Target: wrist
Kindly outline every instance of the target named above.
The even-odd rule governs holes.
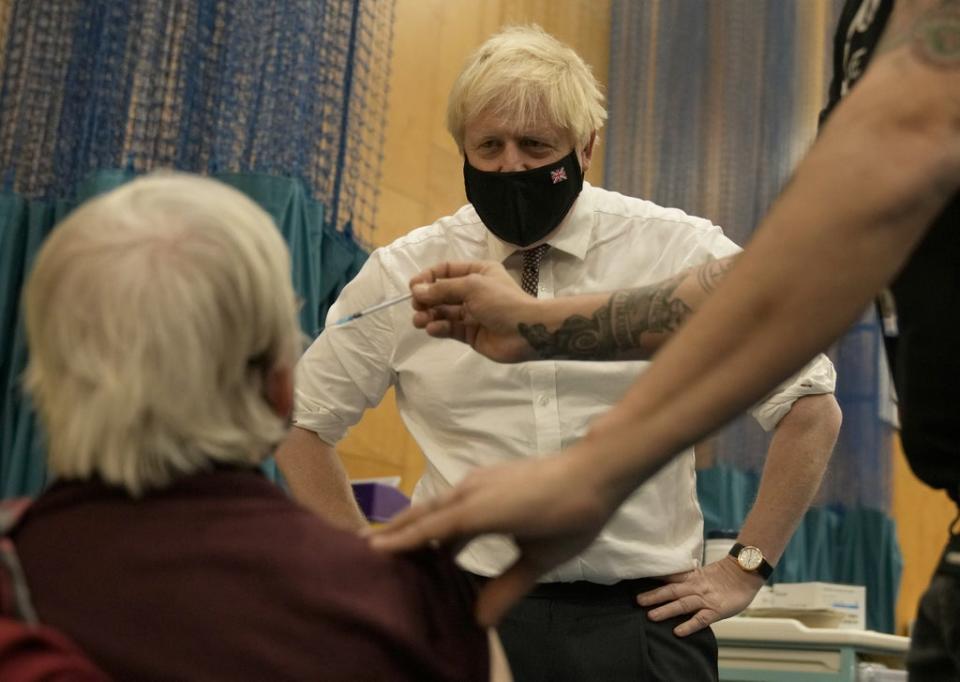
[[[773,564],[767,560],[761,549],[753,545],[746,545],[738,540],[732,547],[726,558],[730,559],[743,573],[754,576],[761,581],[766,581],[771,575],[774,569]]]
[[[519,318],[522,322],[532,325],[542,325],[546,331],[552,334],[559,329],[570,314],[567,301],[563,298],[542,299],[524,295],[522,301],[518,302]]]
[[[560,452],[557,459],[561,460],[566,481],[577,481],[577,487],[587,492],[589,499],[595,501],[608,518],[616,511],[633,489],[623,486],[623,478],[618,476],[607,464],[609,460],[609,453],[600,451],[584,438],[572,446]]]

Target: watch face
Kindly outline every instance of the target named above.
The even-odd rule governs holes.
[[[745,546],[739,553],[737,560],[741,567],[745,570],[750,571],[754,571],[758,569],[763,559],[763,555],[758,548],[750,546]]]

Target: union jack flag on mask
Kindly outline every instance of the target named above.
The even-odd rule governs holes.
[[[568,179],[564,168],[562,167],[551,171],[551,176],[552,184],[556,184],[560,182],[564,181]]]

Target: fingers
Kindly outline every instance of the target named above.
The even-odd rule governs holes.
[[[413,307],[417,310],[423,310],[433,305],[444,303],[452,303],[457,304],[463,301],[471,287],[480,286],[480,282],[488,282],[492,285],[506,285],[520,291],[519,285],[511,279],[501,264],[493,261],[479,261],[455,262],[451,261],[439,264],[418,274],[410,280],[410,287],[413,294]]]
[[[421,504],[415,504],[394,516],[387,524],[378,528],[370,527],[368,534],[371,543],[376,549],[391,545],[399,533],[405,532],[415,525],[436,506],[431,499]]]
[[[489,267],[489,263],[482,261],[446,261],[433,266],[415,275],[409,282],[411,289],[417,284],[431,284],[440,279],[444,279],[462,277],[472,273],[482,273]]]
[[[430,323],[434,321],[434,316],[430,310],[419,310],[414,313],[413,320],[414,326],[419,329],[425,329]]]
[[[423,328],[431,337],[452,339],[473,346],[476,335],[476,330],[473,326],[450,322],[445,320],[440,320],[427,323]]]
[[[451,338],[462,342],[471,343],[475,330],[463,323],[464,307],[458,306],[442,305],[415,312],[413,319],[414,326],[424,330],[431,336],[438,338]]]
[[[658,622],[686,614],[697,612],[706,606],[706,602],[700,595],[694,594],[689,594],[652,610],[648,612],[648,617],[652,620]]]
[[[487,583],[480,592],[478,597],[476,615],[478,623],[483,627],[495,627],[512,607],[516,603],[533,588],[537,579],[542,571],[534,566],[532,562],[522,556],[511,567],[500,576]]]
[[[659,587],[649,591],[638,594],[637,599],[638,604],[642,606],[651,606],[665,602],[674,601],[690,593],[689,591],[682,591],[679,584],[674,583]]]
[[[708,627],[719,619],[718,614],[714,611],[710,609],[700,609],[692,618],[677,626],[673,631],[676,636],[681,637],[685,637]]]
[[[443,304],[462,304],[469,294],[477,286],[477,282],[474,278],[462,277],[453,279],[445,279],[429,284],[416,284],[410,289],[418,306],[431,307]]]
[[[431,284],[436,280],[437,276],[436,272],[437,268],[445,267],[445,263],[439,266],[435,266],[426,270],[424,270],[417,274],[409,280],[409,287],[412,288],[417,284]]]
[[[390,552],[399,552],[411,550],[430,544],[448,544],[452,542],[462,543],[472,539],[473,535],[466,531],[461,522],[462,511],[457,499],[452,492],[423,504],[411,507],[400,514],[383,527],[375,531],[370,537],[370,544],[376,550]]]
[[[429,323],[424,329],[431,336],[439,338],[448,338],[472,345],[472,339],[474,335],[474,331],[471,327],[458,323],[442,320]]]
[[[439,338],[449,338],[453,336],[454,332],[454,324],[446,320],[433,320],[424,325],[423,329],[431,336]]]
[[[460,322],[464,321],[466,313],[465,305],[455,305],[443,304],[432,306],[414,314],[414,319],[415,325],[423,328],[431,321],[446,320],[453,322]],[[421,325],[416,325],[418,319],[425,320],[425,323]]]

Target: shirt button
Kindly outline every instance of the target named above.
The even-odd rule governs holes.
[[[542,406],[546,406],[550,403],[550,399],[549,397],[545,395],[541,395],[538,400],[539,405]]]

